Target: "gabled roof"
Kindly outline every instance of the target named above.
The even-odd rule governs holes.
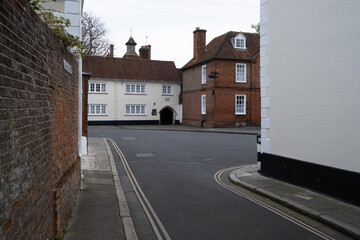
[[[213,39],[205,48],[206,49],[200,56],[197,60],[192,59],[186,64],[182,68],[182,70],[193,66],[199,64],[204,63],[210,60],[215,59],[243,60],[250,60],[259,52],[260,48],[260,38],[258,33],[235,32],[231,31],[224,34]],[[246,50],[234,48],[230,40],[235,37],[241,33],[246,37]]]
[[[117,79],[132,80],[141,80],[158,81],[181,82],[181,76],[173,61],[161,61],[151,60],[131,59],[113,58],[109,57],[93,56],[87,56],[83,58],[83,72],[91,72],[91,78]]]

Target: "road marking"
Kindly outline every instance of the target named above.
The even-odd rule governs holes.
[[[307,224],[299,220],[280,210],[275,208],[270,205],[251,196],[244,193],[238,191],[230,187],[223,182],[221,180],[221,175],[225,172],[233,170],[234,170],[241,167],[239,166],[235,167],[234,167],[221,170],[217,172],[214,176],[215,181],[220,185],[234,193],[253,202],[254,203],[259,205],[286,219],[291,222],[311,232],[324,239],[329,240],[335,240],[335,239],[314,228]]]
[[[165,240],[171,240],[171,239],[163,225],[155,212],[149,202],[144,193],[140,187],[134,175],[131,170],[129,165],[124,155],[120,149],[117,145],[112,139],[108,138],[105,139],[109,141],[110,141],[114,147],[118,154],[126,172],[129,178],[131,184],[140,203],[156,235],[158,240],[162,240],[164,235]],[[158,228],[159,226],[160,230]]]

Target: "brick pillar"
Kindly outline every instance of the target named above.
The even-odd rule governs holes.
[[[84,137],[88,138],[88,81],[90,78],[91,74],[89,73],[82,73],[82,77],[83,81],[82,86],[83,84],[83,91],[82,110],[82,122],[83,120],[82,127],[82,136],[86,136]]]

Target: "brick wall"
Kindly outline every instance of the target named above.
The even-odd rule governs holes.
[[[3,0],[0,4],[0,60],[0,199],[0,239],[51,239],[58,238],[62,232],[69,216],[79,188],[80,180],[80,166],[77,147],[77,123],[78,67],[76,59],[64,48],[60,40],[45,25],[29,7],[25,0]],[[72,66],[72,75],[63,69],[64,59]]]

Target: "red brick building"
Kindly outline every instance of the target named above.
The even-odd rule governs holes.
[[[259,34],[255,33],[229,32],[215,38],[206,46],[206,31],[198,28],[194,32],[194,57],[181,69],[183,73],[183,124],[210,127],[256,126],[260,125],[260,74],[259,70],[260,66],[260,53]]]

